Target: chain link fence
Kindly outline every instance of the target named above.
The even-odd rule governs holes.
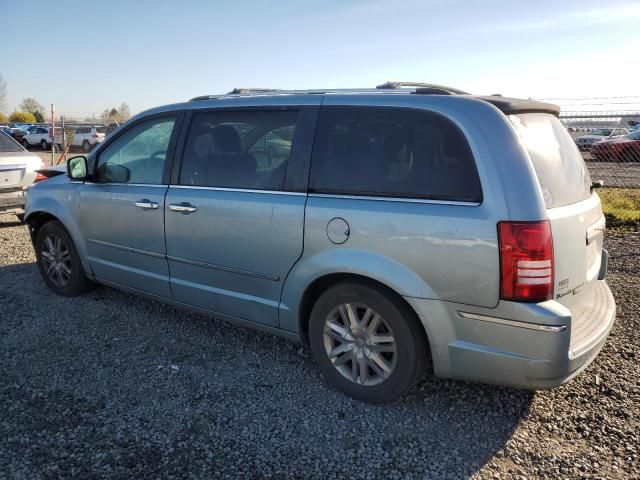
[[[590,101],[572,103],[565,100],[557,102],[563,107],[560,118],[582,154],[593,180],[602,180],[606,187],[625,189],[640,189],[640,96],[635,104],[631,104],[626,98],[624,106],[637,106],[637,110],[612,111],[602,109],[609,105],[618,103],[609,98],[597,104]],[[39,151],[46,164],[56,164],[64,162],[70,154],[77,154],[89,152],[105,139],[112,131],[131,117],[127,107],[125,112],[119,112],[115,109],[103,112],[100,116],[56,113],[54,135],[52,134],[51,122],[28,127],[17,140],[30,150]],[[547,100],[554,103],[554,99]]]
[[[603,180],[605,187],[640,189],[640,111],[634,112],[578,112],[566,111],[561,113],[560,117],[582,154],[593,180]]]

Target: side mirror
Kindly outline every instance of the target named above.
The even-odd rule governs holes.
[[[118,164],[107,164],[100,165],[99,172],[99,178],[102,183],[127,183],[130,179],[131,173],[130,169],[122,165]]]
[[[70,179],[75,180],[81,181],[86,180],[88,171],[87,160],[85,156],[78,156],[70,158],[67,162],[67,173]]]

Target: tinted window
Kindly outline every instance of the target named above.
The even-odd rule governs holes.
[[[362,107],[325,107],[321,113],[311,167],[311,189],[317,192],[422,198],[440,200],[480,202],[482,197],[481,189],[474,161],[466,140],[456,126],[442,116],[429,112],[410,109]]]
[[[0,152],[20,152],[24,151],[21,145],[12,138],[7,134],[3,132],[0,132]]]
[[[163,117],[141,123],[128,130],[109,145],[100,153],[98,167],[98,181],[104,182],[154,184],[162,184],[163,174],[166,155],[175,121],[175,117]],[[123,171],[128,172],[128,180],[122,180]]]
[[[553,115],[541,113],[529,113],[509,116],[512,123],[531,159],[542,191],[546,206],[549,208],[572,204],[590,197],[591,180],[582,156],[575,143],[557,118]]]
[[[188,134],[184,151],[180,177],[180,183],[186,185],[275,190],[283,190],[299,112],[290,110],[257,111],[225,111],[201,112],[195,114]]]

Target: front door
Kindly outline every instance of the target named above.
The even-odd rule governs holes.
[[[112,140],[99,151],[93,181],[84,183],[81,191],[80,208],[80,226],[86,237],[88,259],[95,276],[103,280],[167,298],[171,298],[164,234],[164,206],[168,180],[169,163],[172,156],[175,143],[177,115],[165,115],[142,121],[132,125]]]
[[[176,300],[215,312],[272,326],[278,324],[278,308],[283,282],[289,271],[302,254],[304,218],[306,195],[297,181],[306,180],[306,176],[297,171],[298,166],[305,165],[304,156],[310,153],[315,113],[314,108],[289,107],[280,109],[202,111],[194,113],[184,146],[181,170],[175,177],[177,184],[169,186],[165,208],[167,254],[171,275],[171,289]],[[265,148],[266,139],[275,132],[279,133],[279,150]]]

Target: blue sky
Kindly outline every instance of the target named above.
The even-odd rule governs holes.
[[[236,86],[297,88],[373,86],[387,80],[409,80],[446,84],[476,93],[493,93],[534,98],[640,96],[640,2],[624,0],[573,1],[469,0],[339,1],[335,0],[153,1],[0,0],[0,28],[4,41],[0,53],[0,73],[7,82],[9,110],[13,110],[24,97],[32,96],[45,105],[55,102],[58,112],[78,116],[98,114],[105,108],[127,102],[133,113],[152,106],[184,100],[199,94],[225,92]]]

